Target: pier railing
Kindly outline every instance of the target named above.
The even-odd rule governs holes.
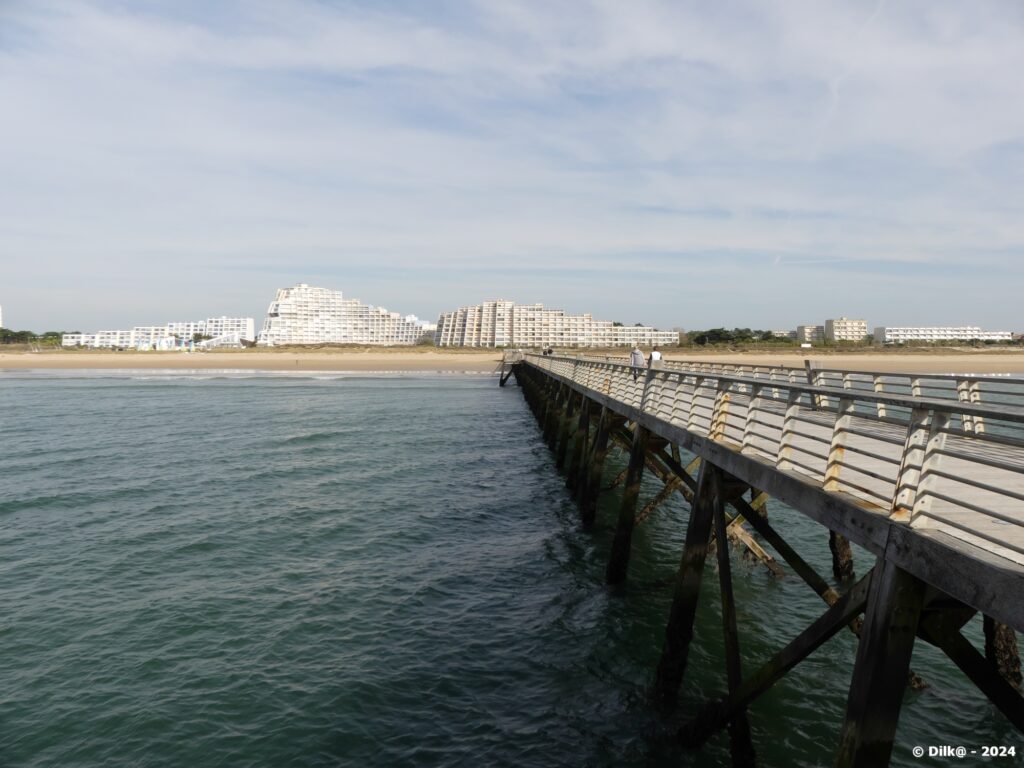
[[[774,464],[776,470],[795,474],[826,492],[854,501],[860,508],[916,530],[935,530],[1018,564],[1024,564],[1024,381],[976,376],[904,375],[811,369],[810,384],[805,369],[753,366],[727,368],[703,363],[671,363],[659,369],[634,369],[625,364],[606,360],[526,354],[524,361],[619,405],[628,416],[644,416],[720,444],[734,452]]]
[[[851,370],[821,367],[816,363],[802,367],[729,363],[710,361],[695,361],[663,360],[659,365],[664,369],[696,374],[717,374],[792,384],[809,383],[813,385],[880,394],[891,394],[975,403],[1006,404],[1024,404],[1024,378],[1012,377],[1006,374],[980,374],[904,373]],[[628,364],[628,357],[589,358],[584,356],[580,359]],[[880,406],[880,415],[885,415],[884,406]]]

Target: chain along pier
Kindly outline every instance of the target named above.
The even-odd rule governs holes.
[[[745,708],[832,637],[847,628],[859,637],[843,723],[837,723],[836,766],[877,766],[889,763],[904,690],[917,678],[909,667],[916,640],[939,647],[1017,728],[1024,732],[1024,709],[1016,634],[1024,625],[1024,380],[988,376],[868,373],[825,369],[668,362],[658,369],[634,369],[620,360],[507,353],[502,364],[501,385],[515,376],[587,525],[593,525],[608,452],[619,448],[628,454],[628,466],[610,485],[621,489],[616,530],[606,568],[610,585],[627,579],[633,531],[666,499],[678,492],[691,507],[660,660],[653,676],[651,695],[657,705],[671,709],[684,681],[705,563],[713,550],[718,565],[726,663],[727,695],[685,715],[677,738],[696,751],[717,730],[728,729],[733,765],[753,765],[755,758]],[[717,541],[744,547],[777,573],[783,568],[768,547],[822,600],[822,614],[758,669],[744,674],[730,567],[730,546],[716,546]],[[776,499],[823,526],[832,554],[833,580],[817,573],[769,520],[768,499]],[[850,541],[877,558],[868,574],[854,581]],[[960,631],[979,611],[984,617],[985,649],[978,649]],[[660,491],[640,508],[641,477],[646,470],[664,483]]]

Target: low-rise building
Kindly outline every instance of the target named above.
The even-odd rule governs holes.
[[[875,327],[874,332],[875,343],[890,344],[981,341],[1007,342],[1012,340],[1012,333],[1008,331],[983,331],[980,327],[972,326],[938,326],[934,327]]]
[[[660,331],[651,327],[618,325],[610,321],[595,320],[590,314],[570,315],[561,310],[547,309],[541,304],[519,305],[512,301],[500,299],[486,301],[479,305],[461,307],[456,310],[440,313],[435,339],[438,346],[495,347],[590,347],[676,345],[679,337],[677,331]]]
[[[796,331],[796,338],[798,342],[805,343],[812,343],[824,341],[825,335],[825,327],[821,325],[798,325]]]
[[[196,336],[217,338],[236,337],[240,346],[243,341],[254,342],[254,318],[240,318],[218,317],[200,321],[179,321],[157,326],[136,326],[129,330],[114,330],[91,333],[74,333],[62,334],[62,347],[75,347],[150,350],[169,350],[191,346]]]
[[[843,317],[835,319],[827,319],[824,328],[824,339],[833,342],[863,342],[869,334],[866,320],[856,320]]]

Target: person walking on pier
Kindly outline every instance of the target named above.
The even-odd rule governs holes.
[[[634,346],[630,354],[630,363],[634,380],[634,382],[637,382],[640,374],[640,370],[645,366],[645,359],[643,353],[637,345]]]
[[[652,369],[659,368],[662,359],[662,355],[657,346],[653,346],[648,362],[648,367]]]

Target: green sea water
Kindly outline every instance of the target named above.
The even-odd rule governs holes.
[[[717,736],[698,754],[678,750],[670,737],[682,716],[725,689],[715,567],[709,564],[680,711],[665,716],[649,707],[646,692],[659,655],[688,510],[679,500],[665,506],[637,530],[629,583],[611,591],[603,582],[618,492],[604,494],[595,531],[584,531],[519,389],[484,376],[391,376],[0,372],[0,766],[660,766],[729,764],[727,739]],[[760,765],[785,767],[831,765],[856,649],[852,635],[843,632],[751,707],[750,719]],[[911,757],[914,745],[1021,744],[1020,736],[940,654],[918,643],[913,666],[931,687],[907,695],[894,754],[895,765],[944,765]],[[793,575],[778,580],[736,555],[734,569],[745,670],[751,671],[823,611],[822,602]],[[769,509],[777,528],[824,574],[829,570],[827,534],[799,515],[776,504]],[[859,551],[858,574],[871,564]]]

